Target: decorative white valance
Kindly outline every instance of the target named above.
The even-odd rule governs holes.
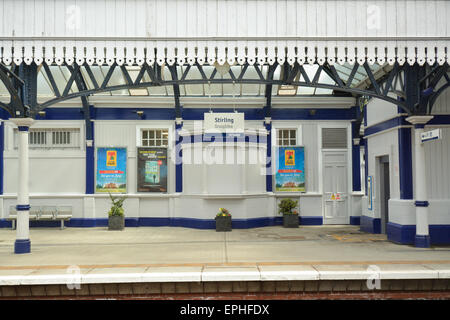
[[[321,65],[327,62],[331,64],[357,63],[362,64],[366,61],[370,64],[378,63],[383,64],[387,62],[392,65],[396,61],[401,65],[407,63],[411,65],[417,62],[420,66],[426,63],[431,65],[437,62],[440,66],[449,61],[450,40],[421,41],[417,40],[399,41],[362,41],[321,41],[269,40],[247,41],[186,41],[168,41],[160,40],[156,41],[118,40],[91,40],[87,41],[75,40],[0,40],[0,59],[5,65],[36,62],[39,66],[44,60],[47,64],[54,63],[60,65],[65,62],[70,65],[74,63],[81,65],[85,63],[89,65],[96,64],[141,65],[145,62],[151,65],[155,62],[160,65],[164,63],[170,65],[187,63],[192,65],[197,62],[201,65],[207,63],[212,64],[217,63],[221,65],[226,62],[231,65],[248,63],[252,65],[256,63],[261,64],[272,64],[276,61],[281,64],[286,61],[290,64],[317,63]]]

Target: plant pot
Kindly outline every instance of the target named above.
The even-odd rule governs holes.
[[[298,228],[299,224],[299,215],[297,214],[283,214],[283,227],[288,228]]]
[[[124,216],[110,216],[108,219],[108,230],[124,230],[125,220]]]
[[[232,229],[232,220],[231,216],[219,216],[215,218],[216,222],[216,231],[218,232],[222,232],[231,231]]]

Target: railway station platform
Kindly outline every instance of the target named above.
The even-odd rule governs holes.
[[[108,297],[182,298],[210,297],[259,299],[266,298],[295,299],[316,294],[332,294],[341,298],[353,293],[368,295],[386,294],[423,293],[431,294],[435,298],[450,298],[450,246],[423,248],[395,244],[386,240],[386,235],[364,233],[354,226],[300,226],[297,230],[275,226],[250,229],[235,229],[229,233],[176,227],[150,227],[128,228],[122,231],[109,231],[105,228],[68,228],[61,230],[54,228],[31,228],[32,253],[19,255],[13,252],[15,231],[4,229],[0,230],[0,298],[77,298]]]

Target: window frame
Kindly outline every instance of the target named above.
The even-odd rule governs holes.
[[[174,131],[175,129],[173,124],[166,123],[162,122],[159,123],[161,124],[149,124],[137,125],[136,128],[136,147],[167,147],[169,152],[173,148],[175,144],[173,139],[174,135]],[[142,136],[142,132],[145,130],[167,130],[168,134],[168,142],[167,146],[144,146],[143,143]]]
[[[30,143],[29,146],[30,152],[34,153],[43,151],[47,152],[52,150],[57,151],[84,151],[86,146],[85,139],[85,122],[69,120],[60,121],[36,120],[30,128],[30,130],[47,130],[47,143],[51,144],[50,146],[33,147]],[[5,151],[18,152],[18,127],[10,121],[4,121],[2,125],[5,125],[5,143]],[[52,144],[52,136],[51,133],[54,130],[60,131],[71,130],[77,130],[78,136],[74,138],[77,140],[76,146],[60,146]],[[73,141],[71,136],[71,141]]]
[[[296,142],[295,146],[303,146],[302,133],[302,124],[297,121],[288,121],[278,122],[272,121],[272,137],[271,142],[273,147],[278,146],[278,129],[282,129],[281,130],[285,129],[296,130]]]
[[[152,129],[146,128],[142,128],[140,131],[140,142],[143,148],[144,147],[168,147],[169,145],[169,129],[165,128],[150,128]],[[156,144],[154,145],[143,145],[146,140],[148,144],[152,141]],[[161,135],[159,138],[155,135],[157,131],[161,131]],[[163,137],[164,130],[166,133],[167,131],[167,138],[165,139]],[[154,132],[154,137],[150,139],[150,132]],[[144,140],[144,132],[147,132],[148,136]],[[162,144],[164,140],[166,140],[167,140],[167,144],[165,145]],[[157,141],[160,141],[161,145],[156,145]]]

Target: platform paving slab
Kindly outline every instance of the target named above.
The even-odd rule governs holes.
[[[323,280],[363,280],[367,279],[375,273],[369,265],[362,265],[346,264],[344,265],[313,265],[313,267],[318,273],[318,279]]]
[[[265,281],[272,281],[295,280],[319,280],[319,273],[313,266],[303,265],[277,265],[273,266],[263,265],[259,265],[258,268],[260,272],[260,280]]]
[[[202,279],[202,266],[193,267],[195,266],[188,266],[186,267],[151,267],[147,268],[143,276],[143,281],[148,282],[200,282]]]
[[[424,266],[433,270],[436,270],[438,273],[438,278],[441,279],[450,279],[450,264],[424,264]]]
[[[438,279],[439,275],[438,270],[431,269],[426,267],[422,265],[402,264],[381,264],[377,266],[380,270],[379,273],[381,281],[383,279]]]
[[[210,281],[260,281],[260,272],[256,266],[242,267],[233,267],[225,266],[223,267],[205,267],[202,272],[201,277],[201,281],[205,282]]]

